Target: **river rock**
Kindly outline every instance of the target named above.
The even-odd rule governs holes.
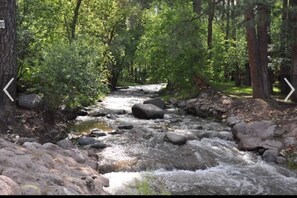
[[[23,194],[21,192],[20,186],[14,181],[10,178],[6,176],[0,175],[0,195],[19,195]]]
[[[287,162],[286,158],[282,157],[283,156],[278,156],[277,159],[277,163],[280,164],[286,164]]]
[[[27,148],[37,149],[42,147],[42,145],[36,142],[26,142],[22,145]]]
[[[108,113],[112,114],[121,115],[125,114],[128,112],[126,110],[122,109],[116,109],[114,110],[113,108],[112,110],[108,110]]]
[[[286,147],[293,146],[295,146],[297,144],[296,139],[295,137],[285,137],[284,139],[284,143]]]
[[[227,117],[226,121],[227,125],[232,127],[233,126],[238,123],[242,121],[236,116],[229,116],[231,117]]]
[[[103,143],[98,143],[100,142],[93,144],[90,145],[90,148],[99,149],[103,149],[107,147],[107,145]]]
[[[88,114],[88,112],[82,109],[81,109],[77,111],[77,115],[80,116],[87,116]]]
[[[128,125],[120,125],[119,124],[118,129],[121,129],[130,130],[134,128],[134,126],[132,125],[126,124]]]
[[[74,146],[72,142],[72,141],[67,138],[64,139],[57,142],[57,144],[58,146],[64,149],[69,149],[74,148]]]
[[[164,137],[164,141],[167,141],[177,145],[181,145],[186,143],[187,139],[186,141],[186,138],[183,136],[175,133],[169,132],[167,133],[166,133]]]
[[[89,135],[87,136],[94,137],[100,137],[108,135],[104,132],[103,131],[103,130],[95,128],[96,129],[93,129],[91,130]]]
[[[25,145],[34,143],[24,143],[24,145],[19,145],[0,139],[0,169],[1,173],[0,178],[0,195],[58,195],[60,194],[65,195],[69,194],[84,195],[101,195],[106,194],[103,188],[108,186],[108,182],[97,172],[97,167],[88,165],[91,159],[86,152],[77,149],[65,150],[58,146],[51,143],[47,143],[40,146],[25,146]],[[88,178],[93,178],[94,182],[89,181],[87,184],[85,180],[80,179],[83,177]]]
[[[97,142],[97,140],[92,137],[83,136],[78,139],[78,144],[82,146],[93,144]]]
[[[268,162],[270,162],[277,163],[278,151],[276,150],[271,150],[269,149],[265,151],[262,156],[262,159]]]
[[[111,135],[123,134],[124,132],[125,131],[121,130],[115,129],[117,130],[113,130],[113,131],[108,134],[112,134]]]
[[[90,112],[89,111],[89,115],[93,117],[103,117],[107,115],[108,113],[105,111],[99,110],[95,110]]]
[[[164,110],[166,107],[166,105],[164,101],[160,98],[151,98],[153,99],[146,100],[142,103],[145,104],[152,104]]]
[[[273,149],[278,150],[282,147],[282,143],[280,141],[274,140],[274,134],[276,126],[273,123],[269,121],[261,121],[259,122],[255,122],[247,124],[245,123],[239,123],[235,125],[232,129],[232,134],[235,140],[239,141],[238,142],[239,149],[246,150],[254,150],[260,147],[262,147],[268,149]]]
[[[42,96],[40,96],[36,94],[30,94],[26,95],[23,95],[18,98],[18,105],[20,108],[29,109],[27,110],[37,109],[42,107],[43,101],[41,97]]]
[[[180,100],[182,101],[177,101],[179,102],[175,105],[179,108],[185,108],[187,104],[188,103],[184,100]]]
[[[142,104],[138,103],[140,104],[134,104],[132,107],[132,112],[135,117],[141,119],[154,119],[163,118],[164,114],[164,110],[152,104]]]
[[[232,132],[224,131],[219,132],[215,131],[204,131],[200,130],[194,133],[195,135],[196,133],[196,137],[200,139],[207,138],[212,138],[210,139],[216,138],[232,141],[233,139],[233,137],[231,133]]]
[[[21,145],[25,143],[26,142],[37,142],[37,139],[36,138],[32,138],[20,137],[22,138],[18,138],[16,143],[21,144]]]

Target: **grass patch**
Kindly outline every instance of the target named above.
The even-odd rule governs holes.
[[[143,84],[132,82],[125,81],[121,80],[119,80],[117,84],[117,86],[121,87],[132,86],[143,85]]]
[[[180,100],[185,99],[189,99],[197,97],[200,93],[200,91],[194,86],[191,88],[186,88],[174,91],[171,91],[165,90],[161,93],[160,94],[161,98],[166,101],[169,101],[169,99],[173,99],[172,98]]]
[[[135,179],[135,185],[137,192],[138,195],[171,195],[171,194],[166,188],[163,183],[160,183],[160,181],[157,181],[156,178],[152,177],[148,177],[145,179],[141,180]]]
[[[245,96],[252,96],[252,90],[251,86],[241,86],[237,87],[235,86],[233,81],[228,81],[230,82],[212,82],[211,84],[214,88],[223,92],[230,95]],[[275,95],[280,94],[280,88],[278,88],[275,84],[273,87],[273,91]]]

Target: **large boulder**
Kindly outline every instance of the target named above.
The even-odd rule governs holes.
[[[164,116],[164,111],[160,108],[152,104],[140,104],[140,103],[132,106],[132,112],[135,117],[141,119],[154,119],[163,118]]]
[[[164,101],[160,98],[154,98],[146,100],[142,103],[145,104],[152,104],[162,109],[166,109],[166,105]]]
[[[275,137],[276,126],[271,122],[269,121],[262,121],[258,122],[255,122],[247,124],[242,122],[237,124],[232,128],[232,132],[234,139],[238,141],[238,143],[239,149],[246,150],[255,150],[258,148],[262,148],[269,149],[278,150],[283,146],[282,142],[278,141]]]
[[[18,105],[20,108],[29,109],[27,110],[37,109],[42,107],[43,101],[41,97],[42,96],[40,96],[36,94],[30,94],[26,95],[23,95],[18,98]]]

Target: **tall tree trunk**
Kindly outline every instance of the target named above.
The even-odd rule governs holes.
[[[17,64],[16,61],[16,0],[0,0],[0,20],[4,20],[5,24],[5,28],[0,28],[0,125],[9,123],[14,120],[15,108],[14,104],[3,91],[3,89],[12,78],[16,79]],[[14,99],[16,95],[16,84],[14,80],[7,90]]]
[[[74,10],[74,13],[71,25],[71,38],[70,42],[72,42],[75,38],[75,34],[77,22],[79,13],[80,5],[81,7],[82,0],[77,0],[76,6]]]
[[[280,34],[280,50],[281,50],[280,54],[283,59],[282,60],[280,67],[280,74],[279,78],[281,90],[281,94],[286,95],[290,92],[290,88],[289,87],[285,81],[284,78],[288,78],[286,79],[290,80],[290,67],[288,59],[287,61],[288,55],[288,40],[287,42],[288,36],[288,0],[283,0],[282,17],[282,24]]]
[[[215,0],[209,0],[208,7],[209,5],[208,21],[208,35],[207,42],[209,53],[209,59],[213,58],[212,57],[212,51],[211,53],[212,47],[212,41],[213,27],[213,23],[215,8]]]
[[[227,0],[227,4],[226,17],[226,30],[225,34],[226,33],[225,37],[226,43],[226,47],[229,47],[230,31],[230,1],[232,0]],[[224,79],[225,81],[229,80],[228,64],[224,64]]]
[[[257,9],[258,13],[257,28],[258,37],[259,55],[258,54],[259,60],[259,71],[260,77],[263,82],[262,83],[263,89],[265,93],[264,93],[266,96],[271,95],[272,91],[272,87],[271,83],[269,79],[268,66],[268,47],[269,33],[268,31],[270,19],[270,10],[268,5],[264,3],[262,4],[258,4]]]
[[[248,49],[249,62],[250,66],[251,77],[253,92],[253,97],[256,98],[265,98],[269,97],[269,93],[267,87],[266,89],[264,88],[268,86],[264,84],[263,77],[264,75],[267,75],[267,73],[261,73],[261,72],[266,70],[261,67],[265,67],[265,65],[261,65],[260,62],[260,56],[259,58],[260,51],[259,42],[257,38],[255,25],[255,18],[253,9],[254,7],[255,6],[250,3],[246,3],[245,8],[245,18],[247,23],[246,26],[247,41]],[[266,79],[268,79],[268,77],[264,77]],[[263,37],[262,40],[264,40]],[[261,50],[263,50],[262,47]]]
[[[202,14],[201,13],[202,8],[201,1],[202,0],[193,0],[193,12],[197,14],[198,15]]]
[[[231,0],[231,16],[232,28],[230,34],[230,38],[234,41],[232,45],[233,45],[232,47],[236,48],[237,32],[236,33],[237,27],[237,17],[235,11],[236,7],[235,2],[235,0]],[[237,62],[235,66],[234,74],[235,86],[241,86],[242,82],[242,76],[240,67],[240,63]]]
[[[290,11],[290,25],[291,33],[290,37],[291,43],[291,53],[292,51],[291,60],[292,64],[291,73],[291,80],[292,84],[295,89],[297,88],[297,0],[294,0],[290,1],[291,8]],[[292,101],[297,102],[297,95],[296,91],[292,94],[292,98],[291,96]]]

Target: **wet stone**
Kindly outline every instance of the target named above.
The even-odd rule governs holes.
[[[87,116],[88,114],[88,112],[82,109],[78,111],[77,114],[79,116]]]
[[[177,133],[168,132],[164,137],[164,141],[167,141],[177,145],[181,145],[185,144],[187,140],[186,139],[184,136],[176,134]]]
[[[276,163],[277,161],[278,152],[275,150],[271,150],[269,149],[265,151],[262,156],[262,159],[268,162],[271,162]]]
[[[90,137],[82,136],[84,137],[80,137],[78,140],[78,144],[82,146],[93,144],[97,142],[96,139],[92,138],[94,137]]]
[[[121,130],[115,130],[111,132],[108,134],[114,135],[119,134],[123,134],[125,132]]]
[[[129,130],[133,129],[135,127],[132,125],[120,125],[119,124],[118,129],[122,129]]]
[[[102,132],[98,132],[100,131],[96,132],[93,132],[88,135],[90,137],[102,137],[108,135],[106,133]]]
[[[285,164],[287,162],[286,158],[285,158],[281,156],[280,156],[278,157],[277,158],[277,163],[280,164]]]
[[[99,149],[103,149],[107,147],[107,145],[103,143],[97,143],[90,145],[90,148]]]

